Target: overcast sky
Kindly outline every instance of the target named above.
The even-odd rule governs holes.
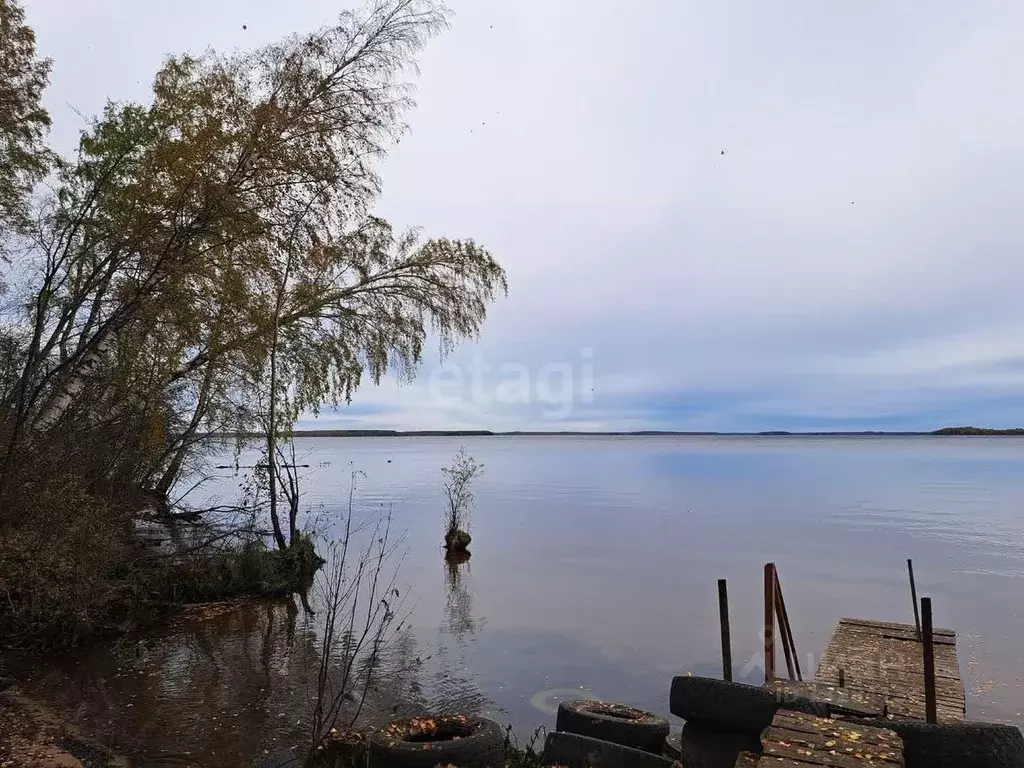
[[[434,349],[415,383],[363,385],[351,404],[306,426],[398,428],[766,430],[775,429],[929,429],[948,424],[1023,425],[1024,414],[1024,2],[856,2],[617,0],[453,0],[453,27],[425,50],[410,134],[384,163],[380,211],[398,225],[421,225],[427,234],[474,238],[490,247],[509,272],[510,296],[494,305],[479,342],[463,344],[442,371]],[[327,23],[344,4],[322,0],[177,0],[27,0],[27,11],[42,53],[56,60],[48,99],[57,147],[71,149],[85,116],[99,112],[105,100],[146,100],[152,76],[168,53],[249,47]]]

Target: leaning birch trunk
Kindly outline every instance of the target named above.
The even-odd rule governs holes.
[[[32,424],[32,432],[41,433],[47,431],[58,422],[76,398],[84,389],[90,376],[94,374],[99,366],[103,356],[109,347],[108,341],[104,339],[97,344],[97,348],[84,356],[81,363],[68,380],[42,409]]]

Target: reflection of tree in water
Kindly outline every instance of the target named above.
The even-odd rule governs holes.
[[[306,743],[321,651],[322,611],[309,617],[296,598],[280,601],[260,601],[199,606],[159,630],[129,641],[96,645],[64,664],[56,664],[34,676],[28,692],[72,716],[89,733],[145,761],[203,765],[243,765],[263,752]],[[489,705],[467,663],[465,642],[460,649],[424,646],[406,622],[382,652],[359,723],[372,726],[398,717],[433,712],[483,712]],[[466,639],[480,628],[473,614],[466,567],[457,563],[445,563],[449,606],[443,634]],[[331,665],[331,685],[339,685],[340,664]],[[336,650],[340,656],[346,643],[343,639]]]
[[[481,713],[489,708],[490,702],[479,689],[471,658],[472,650],[470,644],[475,634],[481,627],[481,622],[473,615],[473,598],[470,580],[469,552],[449,553],[445,558],[444,571],[446,590],[445,618],[440,629],[442,640],[437,649],[432,666],[434,671],[430,694],[430,710],[439,713]],[[450,647],[443,639],[444,634],[455,638],[455,647]]]
[[[288,601],[255,601],[247,603],[198,606],[159,631],[116,643],[94,646],[66,664],[52,666],[33,680],[30,693],[73,715],[87,732],[136,757],[139,764],[166,762],[200,765],[243,765],[266,749],[271,751],[305,741],[308,721],[306,678],[318,659],[318,640],[308,621],[299,619],[299,609]]]
[[[470,554],[466,552],[452,552],[445,556],[446,610],[446,623],[444,630],[453,635],[463,646],[467,635],[472,636],[476,631],[476,621],[473,615],[473,598],[470,588]]]
[[[362,712],[362,720],[369,725],[376,725],[401,716],[422,714],[428,707],[422,689],[420,676],[424,662],[429,662],[430,656],[423,657],[411,628],[407,625],[402,628],[382,651]]]

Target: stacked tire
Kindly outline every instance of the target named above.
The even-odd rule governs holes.
[[[670,695],[670,712],[685,720],[737,732],[758,735],[770,725],[777,710],[781,708],[828,718],[831,714],[828,706],[805,697],[788,695],[784,698],[766,688],[710,678],[691,676],[678,676],[673,678]]]
[[[561,703],[558,708],[556,730],[595,738],[655,754],[662,754],[665,740],[669,733],[669,725],[666,719],[647,711],[620,704],[590,700],[577,700]]]
[[[781,704],[780,697],[773,692],[761,687],[696,676],[680,676],[673,679],[670,696],[670,712],[686,721],[681,735],[680,760],[689,768],[732,768],[743,753],[759,754],[761,750],[760,734],[770,724]],[[789,696],[785,703],[787,707],[823,716],[828,716],[828,709],[808,699]]]
[[[541,761],[546,765],[583,766],[595,768],[625,768],[630,765],[639,768],[667,768],[674,763],[662,756],[669,727],[667,720],[651,712],[621,704],[592,700],[577,700],[561,703],[558,709],[555,733],[548,734]]]

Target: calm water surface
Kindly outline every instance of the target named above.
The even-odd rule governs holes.
[[[406,552],[398,579],[409,587],[412,632],[392,649],[394,667],[366,713],[370,721],[409,711],[471,709],[513,724],[521,734],[554,722],[553,703],[575,689],[666,713],[670,676],[685,673],[720,675],[716,579],[728,578],[737,677],[759,680],[762,565],[772,559],[778,566],[803,668],[812,669],[840,616],[913,622],[904,560],[914,558],[919,594],[933,597],[937,625],[956,628],[970,715],[1020,724],[1024,707],[1024,440],[1002,438],[494,437],[486,438],[303,438],[297,448],[310,464],[330,463],[308,471],[306,504],[329,532],[345,511],[352,468],[362,472],[355,500],[360,516],[390,506]],[[300,743],[308,699],[306,679],[316,660],[316,622],[287,602],[259,604],[178,624],[145,637],[99,647],[36,674],[30,688],[147,765],[233,764],[271,748]],[[487,468],[477,485],[471,560],[455,567],[442,558],[440,471],[461,444]],[[228,502],[239,482],[227,472],[203,492]]]

